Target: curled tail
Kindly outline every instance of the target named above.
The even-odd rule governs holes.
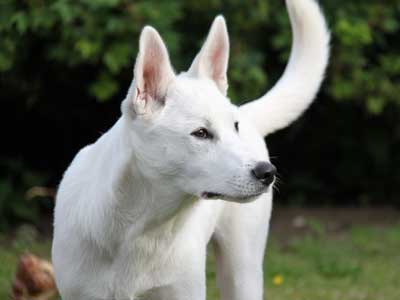
[[[272,89],[262,97],[254,101],[242,105],[240,109],[247,117],[255,123],[256,127],[262,135],[266,135],[287,126],[297,119],[308,107],[312,102],[322,82],[326,68],[329,56],[329,45],[330,35],[323,15],[317,3],[313,0],[286,0],[286,4],[288,9],[293,35],[293,43],[288,64],[282,76]]]

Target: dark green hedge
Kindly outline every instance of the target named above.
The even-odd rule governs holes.
[[[275,82],[284,68],[290,49],[291,37],[289,23],[283,1],[276,0],[232,1],[211,0],[161,1],[94,0],[66,1],[27,0],[23,1],[5,0],[0,2],[0,69],[1,113],[3,140],[0,155],[2,166],[0,181],[0,215],[6,215],[2,223],[29,218],[21,207],[32,207],[31,203],[26,204],[22,191],[34,184],[56,185],[63,171],[76,151],[85,144],[91,142],[110,126],[119,114],[119,105],[130,83],[140,30],[147,23],[158,29],[168,45],[173,63],[178,71],[186,69],[199,48],[214,16],[221,13],[227,18],[231,38],[230,85],[229,96],[237,103],[256,98]],[[332,57],[326,81],[317,101],[306,115],[290,128],[267,138],[283,181],[277,199],[283,203],[310,204],[360,204],[399,203],[400,189],[400,121],[400,54],[400,1],[321,1],[332,31]],[[21,173],[38,174],[35,180],[25,180]],[[35,215],[38,209],[29,210]]]

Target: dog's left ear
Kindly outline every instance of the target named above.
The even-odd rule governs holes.
[[[129,90],[127,99],[131,102],[124,102],[129,105],[133,105],[133,112],[137,115],[151,116],[156,111],[163,106],[166,94],[169,86],[175,78],[174,72],[171,66],[167,49],[163,41],[157,31],[150,26],[146,26],[143,30],[140,36],[139,49],[134,70],[134,79]]]
[[[213,80],[216,84],[221,92],[226,95],[228,86],[227,77],[227,71],[229,55],[229,39],[225,20],[223,16],[218,16],[214,20],[207,38],[202,48],[194,60],[188,72],[191,75],[202,77],[207,77]]]

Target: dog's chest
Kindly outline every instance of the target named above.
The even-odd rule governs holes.
[[[186,275],[189,267],[196,265],[200,266],[204,263],[206,246],[209,239],[212,234],[220,207],[219,204],[206,201],[203,203],[197,203],[196,206],[172,219],[168,222],[134,239],[131,243],[124,245],[124,250],[121,251],[114,265],[116,277],[115,286],[117,289],[122,288],[128,293],[136,295],[142,294],[155,287],[166,286],[177,281]]]

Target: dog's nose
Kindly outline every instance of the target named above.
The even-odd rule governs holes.
[[[253,176],[264,184],[267,185],[271,184],[277,171],[275,166],[270,163],[266,162],[259,162],[252,171],[251,170]]]

